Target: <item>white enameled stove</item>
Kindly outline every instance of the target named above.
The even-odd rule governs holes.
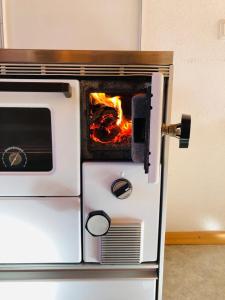
[[[183,114],[181,123],[169,125],[172,82],[172,52],[74,51],[34,50],[9,50],[0,50],[0,241],[0,290],[2,299],[85,300],[89,298],[96,300],[154,300],[162,298],[163,253],[164,249],[166,187],[168,144],[166,135],[177,137],[181,148],[187,148],[190,134],[190,117]]]

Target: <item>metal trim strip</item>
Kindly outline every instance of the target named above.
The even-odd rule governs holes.
[[[88,65],[96,64],[100,65],[111,64],[118,64],[129,65],[133,64],[148,65],[171,65],[173,62],[173,52],[169,51],[104,51],[82,50],[42,50],[20,49],[0,49],[0,63],[37,63],[39,64],[44,63],[77,64],[90,64]]]
[[[8,271],[0,272],[0,280],[10,281],[15,280],[54,280],[68,280],[68,279],[73,280],[92,279],[96,280],[115,279],[156,279],[158,278],[157,274],[157,270],[153,269],[147,270],[148,269],[140,270],[125,270],[119,269],[121,270],[78,270],[68,270],[46,271]]]
[[[169,77],[169,66],[163,65],[164,66],[150,65],[102,65],[70,64],[28,64],[20,63],[16,64],[8,63],[0,63],[0,75],[15,75],[19,76],[28,75],[39,75],[43,76],[48,75],[73,76],[136,76],[151,76],[152,73],[159,72],[163,73],[164,76]]]

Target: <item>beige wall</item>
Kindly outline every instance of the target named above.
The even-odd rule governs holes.
[[[3,25],[2,10],[2,4],[0,0],[0,48],[4,47],[3,46]]]
[[[167,231],[216,230],[225,230],[225,40],[218,40],[218,20],[225,18],[225,0],[143,0],[143,17],[142,50],[175,50],[175,69],[173,98],[172,121],[178,122],[182,112],[192,114],[192,135],[189,151],[178,149],[177,142],[171,140],[169,170],[169,184],[167,222]]]
[[[178,144],[176,140],[171,141],[171,145],[169,169],[169,181],[167,230],[172,231],[211,230],[225,230],[225,40],[218,40],[218,20],[225,18],[225,0],[143,0],[142,21],[142,50],[175,50],[175,70],[172,121],[177,122],[183,112],[192,114],[192,136],[189,150],[178,149]],[[90,49],[139,49],[140,1],[132,0],[97,0],[93,1],[85,0],[50,0],[46,1],[32,0],[3,0],[7,5],[6,23],[7,43],[8,47],[25,48],[59,48]],[[87,11],[87,18],[82,14]]]
[[[134,50],[139,48],[140,44],[140,40],[139,31],[141,23],[141,0],[40,0],[3,0],[5,30],[5,47],[10,48],[63,49],[83,49],[108,50],[112,49],[125,50]]]

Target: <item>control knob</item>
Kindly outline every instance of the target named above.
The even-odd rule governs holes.
[[[179,148],[188,148],[189,144],[190,135],[191,125],[191,117],[192,116],[183,114],[181,120],[181,122],[177,124],[173,124],[169,125],[165,124],[162,125],[162,134],[164,135],[168,135],[172,137],[175,137],[179,139]]]
[[[108,231],[110,227],[111,221],[110,217],[103,211],[101,210],[97,210],[99,211],[94,211],[90,212],[87,218],[86,224],[85,227],[88,232],[93,236],[98,237],[96,236],[101,236],[105,235]]]
[[[119,178],[112,183],[111,190],[114,196],[120,199],[125,199],[129,197],[132,191],[132,184],[127,179],[123,178]]]

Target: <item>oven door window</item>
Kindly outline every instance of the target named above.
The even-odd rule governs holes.
[[[0,171],[7,172],[46,172],[51,171],[53,167],[52,150],[51,114],[49,108],[33,108],[11,107],[0,107],[0,153],[1,157],[0,164]]]

